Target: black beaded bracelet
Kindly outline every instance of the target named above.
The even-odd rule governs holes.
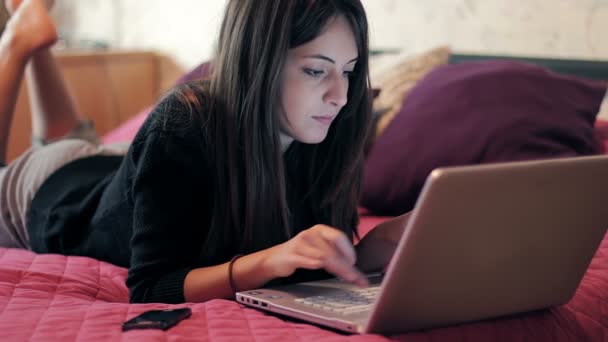
[[[233,257],[229,262],[228,271],[229,281],[231,288],[232,292],[236,294],[237,290],[234,280],[233,275],[232,269],[233,271],[233,266],[236,260],[243,256],[242,254],[238,254],[234,256]]]

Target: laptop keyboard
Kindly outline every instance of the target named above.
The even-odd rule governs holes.
[[[346,314],[356,313],[364,311],[370,310],[378,295],[379,294],[380,286],[375,286],[362,289],[348,290],[341,291],[334,294],[322,296],[314,296],[295,299],[296,302],[324,310]]]

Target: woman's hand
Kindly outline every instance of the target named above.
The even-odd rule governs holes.
[[[264,264],[268,271],[275,277],[286,277],[294,273],[297,268],[310,269],[323,269],[346,281],[362,286],[367,286],[367,277],[354,267],[356,260],[356,255],[353,245],[347,236],[341,231],[326,225],[316,225],[300,233],[285,243],[273,247],[266,250],[266,256]]]

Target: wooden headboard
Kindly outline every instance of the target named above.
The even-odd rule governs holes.
[[[538,65],[559,73],[587,78],[597,80],[608,81],[608,61],[604,61],[575,59],[541,58],[535,57],[513,56],[490,55],[474,54],[469,54],[454,52],[450,57],[449,63],[452,64],[465,62],[498,59],[518,61],[530,63]],[[385,54],[397,54],[401,51],[397,49],[374,49],[370,51],[370,56],[375,56]]]
[[[559,73],[599,80],[604,80],[608,81],[608,62],[604,61],[579,60],[571,59],[534,58],[528,57],[506,56],[479,55],[465,54],[460,54],[456,53],[451,55],[450,60],[450,64],[472,61],[476,61],[498,59],[519,61],[536,64]]]

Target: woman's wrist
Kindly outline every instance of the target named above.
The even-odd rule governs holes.
[[[259,270],[262,275],[269,281],[279,277],[277,274],[276,270],[271,261],[271,256],[275,247],[271,247],[258,252],[260,255],[260,265]]]
[[[223,264],[207,267],[198,268],[191,271],[187,274],[184,280],[184,297],[186,302],[203,302],[211,299],[228,298],[234,296],[235,292],[249,290],[262,287],[268,282],[273,279],[271,274],[265,266],[265,253],[258,252],[239,257]]]
[[[240,257],[233,262],[231,276],[236,290],[245,290],[260,287],[271,280],[275,278],[271,267],[269,267],[267,260],[267,250],[263,250],[255,253]]]

